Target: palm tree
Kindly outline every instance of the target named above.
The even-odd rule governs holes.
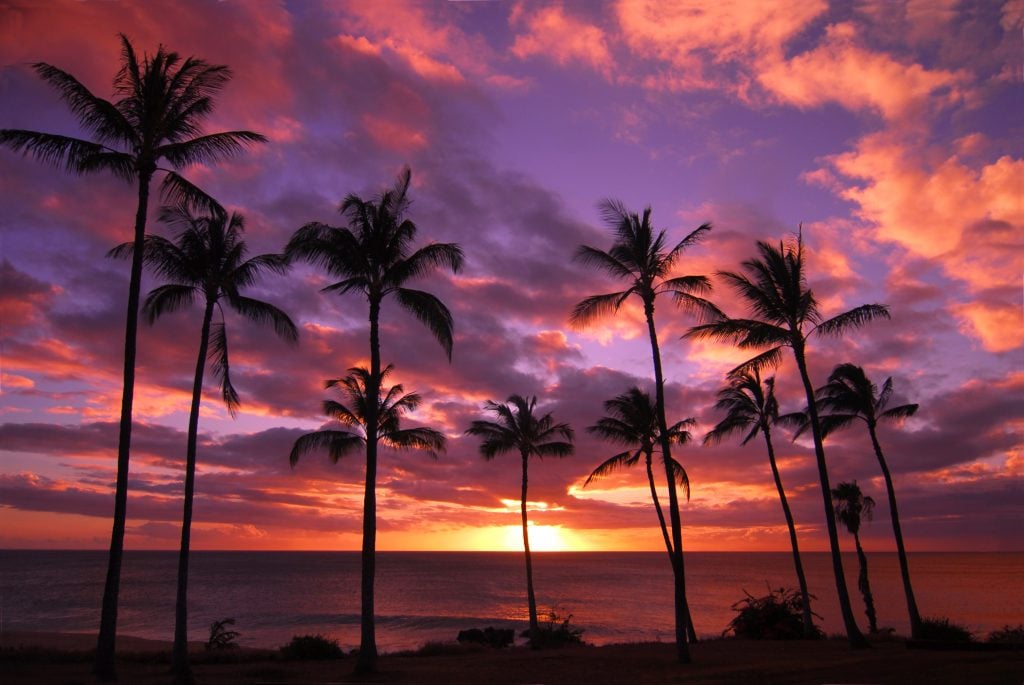
[[[848,363],[837,365],[825,385],[816,391],[817,404],[823,414],[821,418],[823,437],[850,425],[857,420],[865,421],[885,482],[890,511],[913,638],[920,638],[921,622],[912,587],[900,523],[893,481],[877,436],[877,425],[880,420],[902,420],[916,413],[919,404],[906,404],[886,409],[893,392],[892,377],[885,379],[880,393],[861,367]]]
[[[179,557],[173,657],[173,671],[178,682],[191,682],[187,643],[187,593],[191,526],[194,494],[198,425],[204,374],[208,357],[213,363],[213,370],[220,382],[222,398],[233,416],[239,405],[239,397],[231,382],[224,304],[249,320],[273,325],[277,334],[288,341],[296,341],[299,333],[290,318],[276,306],[243,295],[241,291],[255,282],[264,270],[283,274],[288,266],[280,255],[265,254],[245,260],[247,248],[243,238],[244,218],[236,213],[228,217],[222,210],[211,216],[194,217],[186,207],[164,207],[160,217],[162,222],[180,229],[175,242],[150,234],[144,241],[144,262],[160,277],[170,282],[155,289],[147,296],[143,310],[150,324],[163,315],[202,301],[204,308],[188,426],[184,506]],[[125,243],[111,252],[115,256],[131,256],[134,243]],[[220,322],[212,322],[219,311]]]
[[[814,393],[807,368],[806,351],[810,335],[838,335],[878,318],[889,318],[888,307],[878,304],[862,305],[826,320],[822,317],[812,290],[807,286],[801,232],[794,243],[780,244],[777,248],[766,242],[758,241],[757,246],[760,257],[745,261],[742,265],[748,275],[726,272],[718,272],[747,302],[753,318],[724,318],[691,328],[685,337],[731,341],[743,349],[767,349],[733,370],[730,375],[781,364],[785,347],[791,348],[805,391],[825,512],[837,594],[850,646],[859,648],[869,646],[854,620],[844,575],[831,496],[819,417],[814,402]]]
[[[345,377],[326,381],[325,389],[338,388],[346,400],[347,405],[330,399],[323,402],[323,411],[328,417],[359,431],[325,429],[306,434],[297,439],[289,455],[290,465],[294,468],[302,455],[326,449],[330,459],[334,463],[365,445],[370,431],[369,419],[377,421],[376,432],[379,441],[394,450],[415,449],[427,450],[432,457],[446,449],[447,438],[440,432],[426,427],[400,428],[402,417],[418,408],[422,401],[421,396],[415,392],[404,394],[404,387],[399,383],[388,388],[383,383],[393,370],[393,364],[382,368],[377,384],[379,393],[376,410],[371,405],[370,388],[374,385],[372,373],[364,367],[351,367]]]
[[[162,160],[177,169],[197,163],[209,163],[240,152],[248,144],[267,141],[264,136],[246,130],[201,135],[201,123],[213,111],[214,97],[232,76],[227,66],[210,64],[194,57],[183,58],[160,45],[155,56],[144,56],[141,62],[127,37],[121,34],[121,67],[112,83],[118,99],[112,102],[99,98],[69,73],[43,62],[32,64],[37,74],[57,91],[92,140],[26,130],[0,129],[0,144],[76,174],[104,171],[136,184],[138,197],[134,225],[134,250],[131,267],[125,331],[123,382],[113,525],[94,672],[103,680],[116,678],[114,660],[119,587],[125,528],[139,302],[140,298],[143,250],[151,181],[158,171],[166,172],[162,188],[167,199],[209,207],[211,200],[177,173],[159,166]]]
[[[654,317],[656,297],[662,294],[670,294],[679,308],[703,316],[721,316],[712,303],[699,296],[710,291],[710,281],[704,276],[668,277],[684,250],[700,241],[711,229],[710,224],[703,224],[672,247],[667,246],[665,230],[656,233],[651,224],[651,208],[647,206],[641,215],[627,211],[620,201],[608,199],[598,204],[603,219],[614,234],[614,243],[607,252],[584,244],[578,248],[574,259],[586,265],[593,266],[629,284],[625,290],[591,296],[579,302],[569,318],[574,326],[584,326],[607,314],[617,311],[632,295],[642,301],[652,353],[659,434],[668,487],[670,520],[672,532],[672,564],[674,580],[677,655],[680,662],[690,662],[687,630],[692,630],[686,593],[680,517],[676,480],[671,470],[671,444],[666,416],[662,365]]]
[[[463,261],[462,249],[454,243],[432,243],[414,250],[412,246],[417,232],[416,224],[404,216],[409,204],[407,193],[412,176],[407,166],[399,175],[394,186],[372,200],[365,200],[353,194],[348,195],[341,204],[339,212],[347,219],[348,227],[336,227],[317,222],[307,224],[296,231],[285,248],[288,260],[306,260],[341,280],[323,288],[323,292],[360,292],[366,297],[369,307],[370,368],[366,386],[367,399],[366,436],[367,467],[364,500],[361,596],[361,643],[355,670],[360,673],[375,672],[377,660],[374,618],[374,591],[376,523],[376,474],[378,431],[377,410],[381,378],[379,319],[383,300],[389,295],[426,325],[451,359],[453,338],[451,314],[441,300],[427,292],[406,287],[408,282],[443,266],[458,273]]]
[[[831,492],[835,505],[836,520],[844,526],[854,537],[859,564],[858,588],[863,596],[871,634],[878,632],[876,614],[868,577],[867,559],[859,539],[859,532],[862,519],[871,520],[875,502],[871,497],[863,495],[857,482],[840,482]]]
[[[619,468],[631,467],[637,464],[641,455],[645,457],[645,467],[652,499],[668,554],[672,557],[671,539],[657,492],[653,468],[653,453],[660,442],[656,406],[649,394],[634,386],[625,393],[606,401],[604,406],[609,415],[598,420],[596,424],[587,428],[588,432],[612,443],[630,447],[626,450],[611,456],[593,470],[584,483],[584,488],[596,479],[606,476]],[[688,418],[669,427],[670,441],[675,444],[684,445],[692,438],[688,429],[696,425],[695,418]],[[688,501],[690,493],[689,481],[685,470],[679,462],[674,460],[673,467],[678,485],[682,487]]]
[[[800,555],[794,521],[780,476],[770,431],[780,420],[778,403],[774,393],[774,378],[770,377],[762,383],[759,372],[756,368],[731,377],[729,385],[719,391],[715,409],[726,412],[726,416],[704,437],[704,445],[715,445],[736,432],[747,432],[741,443],[746,446],[759,432],[763,435],[773,476],[788,528],[795,567],[803,605],[803,636],[809,639],[816,636],[807,585]]]
[[[479,450],[484,459],[489,460],[500,454],[517,450],[522,460],[521,515],[526,568],[528,608],[531,639],[535,636],[539,628],[533,581],[532,562],[529,543],[527,511],[528,475],[528,461],[531,456],[544,457],[564,457],[572,454],[574,433],[567,423],[555,423],[551,413],[538,417],[534,413],[537,400],[535,396],[528,400],[520,395],[511,395],[504,404],[487,401],[483,409],[494,413],[499,421],[475,420],[464,433],[482,438]]]

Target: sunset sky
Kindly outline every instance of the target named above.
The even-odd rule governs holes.
[[[456,338],[451,365],[425,328],[386,301],[381,345],[398,381],[425,398],[411,422],[444,430],[450,447],[436,462],[418,452],[381,454],[378,549],[520,550],[518,455],[482,461],[474,438],[461,436],[487,399],[536,394],[543,409],[576,428],[576,455],[530,464],[531,541],[536,549],[659,550],[662,542],[641,469],[581,488],[587,474],[618,448],[594,440],[584,429],[603,415],[602,402],[637,384],[651,389],[650,351],[641,313],[634,305],[584,331],[570,328],[567,314],[581,298],[621,286],[571,261],[577,245],[611,246],[596,203],[614,197],[636,211],[652,205],[654,223],[676,241],[705,221],[714,224],[708,239],[685,254],[677,273],[713,276],[713,300],[735,317],[747,313],[714,272],[738,269],[760,239],[779,241],[803,225],[812,285],[826,317],[862,303],[887,303],[893,316],[838,339],[812,341],[811,380],[819,386],[838,362],[861,364],[878,384],[892,375],[898,402],[920,402],[918,416],[879,431],[894,476],[908,550],[1024,550],[1024,205],[1023,2],[879,1],[551,2],[15,2],[0,6],[0,127],[82,135],[65,106],[28,65],[40,61],[62,67],[106,99],[119,63],[119,31],[149,54],[159,45],[233,69],[205,130],[251,129],[271,141],[227,163],[186,169],[185,176],[246,217],[251,254],[280,251],[297,227],[314,220],[340,225],[337,205],[346,194],[374,195],[408,163],[413,174],[411,215],[423,241],[457,241],[466,253],[465,269],[415,282],[444,299],[455,317]],[[0,148],[0,332],[3,336],[0,428],[0,547],[103,548],[109,544],[128,265],[103,255],[131,235],[136,191],[108,175],[76,177]],[[295,438],[323,425],[324,382],[369,357],[365,299],[318,292],[329,280],[302,264],[285,277],[267,276],[252,293],[288,311],[302,330],[297,347],[228,315],[234,381],[243,402],[238,418],[230,418],[210,381],[201,413],[194,549],[358,549],[361,520],[362,459],[308,455],[292,470],[286,457]],[[681,510],[687,550],[785,550],[789,544],[762,441],[702,448],[699,439],[720,417],[712,407],[725,372],[750,355],[724,345],[679,340],[694,322],[664,301],[656,312],[666,369],[669,419],[697,418],[697,441],[676,454],[690,475],[693,497]],[[198,309],[141,326],[126,547],[176,549],[179,536],[186,422],[201,314]],[[832,482],[855,479],[879,504],[863,533],[868,550],[894,550],[883,482],[865,430],[860,424],[826,442]],[[776,447],[804,549],[828,549],[812,447],[781,434]],[[781,408],[794,412],[804,404],[791,359],[777,371]],[[149,231],[169,236],[153,202]]]

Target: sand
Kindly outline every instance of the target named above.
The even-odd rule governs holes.
[[[430,655],[382,655],[379,675],[359,681],[351,676],[353,658],[324,662],[286,662],[265,650],[240,649],[226,661],[214,662],[200,649],[195,652],[194,669],[197,684],[322,684],[346,682],[403,683],[429,685],[475,683],[494,685],[560,684],[573,685],[640,685],[668,683],[782,683],[989,684],[1023,685],[1024,681],[1024,651],[945,651],[910,649],[900,640],[876,642],[870,650],[851,650],[843,641],[789,642],[714,640],[692,645],[692,664],[676,664],[674,645],[663,643],[630,644],[537,651],[526,649],[459,649],[455,644]],[[94,635],[8,632],[0,633],[0,680],[4,685],[92,683],[88,653],[95,645]],[[169,643],[119,636],[119,674],[121,684],[168,683]]]

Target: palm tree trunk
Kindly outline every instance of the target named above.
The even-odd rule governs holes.
[[[656,488],[652,465],[652,453],[646,452],[646,468],[652,499],[659,521],[660,526],[668,555],[671,563],[674,563],[671,540],[668,531],[667,526],[657,493]]]
[[[675,480],[672,468],[671,449],[665,410],[664,385],[661,360],[654,320],[654,307],[652,299],[644,302],[651,346],[655,378],[656,406],[663,460],[665,464],[668,484],[670,522],[672,530],[672,565],[674,577],[675,629],[677,660],[682,663],[689,663],[691,659],[687,631],[693,634],[685,588],[685,578],[681,532],[681,522]]]
[[[528,453],[524,452],[522,456],[522,474],[521,507],[522,526],[526,568],[528,608],[531,638],[531,642],[539,628],[533,580],[532,560],[528,535],[527,507],[528,471]]]
[[[174,640],[172,656],[172,670],[176,684],[191,684],[193,680],[189,662],[187,626],[188,614],[187,597],[190,551],[190,535],[193,509],[196,463],[198,426],[203,384],[209,341],[209,337],[215,302],[211,298],[206,305],[201,331],[200,343],[196,366],[188,427],[183,513],[178,566]]]
[[[762,430],[766,443],[771,469],[789,531],[794,562],[802,599],[803,623],[803,633],[806,640],[815,637],[815,632],[808,590],[799,550],[794,521],[782,483],[768,426],[762,423]]]
[[[893,482],[878,440],[874,425],[869,422],[868,427],[873,446],[885,481],[893,530],[897,548],[902,580],[908,609],[912,638],[919,639],[921,632],[921,619],[914,595],[911,583],[907,558],[902,534]]]
[[[858,587],[862,594],[865,604],[865,612],[868,619],[870,633],[878,633],[876,614],[868,577],[868,568],[866,556],[860,542],[858,533],[854,532],[855,543],[859,564]]]
[[[830,487],[818,413],[816,407],[813,387],[810,381],[802,342],[795,341],[793,347],[794,356],[799,370],[804,388],[810,418],[820,483],[823,496],[826,522],[838,599],[845,628],[850,646],[856,648],[866,648],[870,646],[868,642],[857,626],[853,613],[844,574]]]
[[[377,651],[375,637],[374,587],[375,575],[376,503],[375,481],[377,468],[378,418],[381,364],[380,353],[379,328],[380,297],[371,295],[369,319],[370,327],[371,367],[366,392],[367,397],[366,422],[366,476],[364,494],[361,595],[361,643],[354,672],[361,674],[377,672]]]
[[[96,654],[93,672],[98,679],[107,681],[116,680],[115,655],[119,589],[126,521],[128,481],[137,343],[138,318],[143,260],[143,253],[149,194],[152,172],[141,171],[138,180],[138,202],[136,214],[125,331],[122,398],[120,421],[113,521]]]

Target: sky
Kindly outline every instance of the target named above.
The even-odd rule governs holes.
[[[650,205],[654,226],[676,241],[706,221],[714,226],[705,240],[685,252],[675,274],[707,274],[715,286],[710,298],[735,317],[748,313],[717,274],[754,256],[756,240],[788,240],[802,224],[810,283],[827,317],[863,303],[886,303],[893,316],[836,339],[812,338],[808,361],[816,387],[839,362],[858,363],[877,384],[892,376],[896,403],[920,403],[916,417],[880,428],[909,550],[1024,550],[1024,156],[1022,2],[880,1],[553,2],[14,2],[0,5],[0,127],[83,135],[63,103],[29,66],[44,61],[71,72],[99,97],[111,98],[123,32],[141,53],[166,48],[232,67],[233,74],[203,130],[254,129],[270,141],[226,162],[184,169],[184,175],[244,217],[251,254],[281,251],[294,231],[311,220],[342,225],[337,205],[349,192],[372,198],[407,165],[412,169],[411,216],[423,241],[457,242],[466,255],[460,274],[433,273],[413,285],[437,294],[453,312],[456,339],[451,363],[423,326],[387,300],[382,316],[382,359],[395,365],[394,379],[425,400],[407,422],[444,431],[449,448],[435,460],[420,452],[382,452],[379,471],[378,550],[521,550],[519,456],[481,460],[476,439],[462,434],[488,401],[524,394],[576,430],[575,455],[530,463],[529,517],[534,550],[663,550],[642,470],[620,472],[583,488],[589,471],[619,449],[587,434],[608,400],[634,386],[652,390],[650,350],[641,310],[633,304],[583,330],[569,326],[569,312],[579,299],[623,287],[571,258],[581,243],[607,250],[612,241],[597,204],[609,197],[637,212]],[[132,234],[134,187],[106,175],[76,177],[0,148],[0,332],[3,336],[0,411],[0,548],[100,548],[110,543],[128,265],[103,255]],[[287,456],[296,438],[323,426],[324,382],[369,359],[366,299],[319,292],[330,280],[301,263],[284,276],[267,276],[249,292],[288,311],[301,330],[297,346],[228,314],[227,325],[241,410],[232,420],[209,377],[201,409],[193,549],[359,549],[363,460],[309,454],[290,469]],[[665,299],[655,313],[666,372],[668,419],[695,418],[694,441],[675,454],[688,471],[693,496],[681,506],[686,550],[787,550],[788,538],[762,441],[702,447],[700,438],[722,417],[712,408],[727,371],[750,355],[724,344],[681,340],[694,321]],[[140,327],[126,547],[173,550],[178,545],[187,417],[201,317],[197,308]],[[865,428],[859,424],[826,441],[831,482],[855,479],[878,506],[862,533],[868,550],[894,550],[884,486]],[[828,549],[812,444],[777,432],[779,464],[804,550]],[[783,412],[806,404],[791,359],[775,371]],[[153,202],[148,230],[170,238]],[[160,283],[147,274],[144,293]]]

